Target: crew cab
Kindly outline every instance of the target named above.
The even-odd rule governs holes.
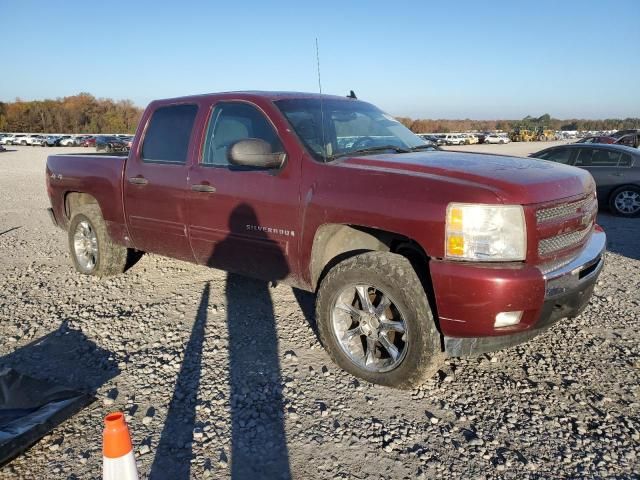
[[[375,384],[406,388],[420,383],[439,368],[444,357],[473,355],[517,344],[539,334],[559,319],[577,316],[587,305],[604,262],[605,234],[596,223],[597,204],[593,179],[587,171],[543,160],[436,150],[374,105],[353,98],[282,92],[232,92],[153,101],[144,112],[129,154],[49,155],[45,172],[53,222],[67,231],[72,263],[81,274],[104,276],[125,272],[129,250],[153,253],[271,281],[278,281],[316,293],[316,320],[321,341],[338,366]]]

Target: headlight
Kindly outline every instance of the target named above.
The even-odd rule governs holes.
[[[445,239],[445,257],[452,259],[482,261],[521,261],[526,259],[526,232],[523,206],[515,205],[493,205],[450,203],[447,208]]]

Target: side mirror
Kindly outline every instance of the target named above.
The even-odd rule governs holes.
[[[234,165],[270,169],[279,169],[283,164],[287,154],[280,152],[273,153],[270,144],[263,140],[254,138],[250,138],[234,142],[229,150],[228,156],[230,163]]]

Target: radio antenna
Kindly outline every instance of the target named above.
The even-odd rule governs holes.
[[[318,37],[315,38],[316,54],[317,66],[318,82],[320,97],[321,128],[322,142],[322,151],[323,159],[326,164],[327,161],[327,156],[326,147],[327,147],[325,139],[324,120],[323,102],[321,80],[319,50]]]

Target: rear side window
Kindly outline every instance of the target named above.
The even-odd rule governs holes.
[[[602,149],[581,149],[575,164],[576,166],[595,167],[617,166],[621,157],[621,153]]]
[[[146,162],[155,162],[185,164],[186,162],[189,143],[197,109],[196,105],[184,104],[161,107],[153,113],[146,132],[142,149],[142,159]]]

